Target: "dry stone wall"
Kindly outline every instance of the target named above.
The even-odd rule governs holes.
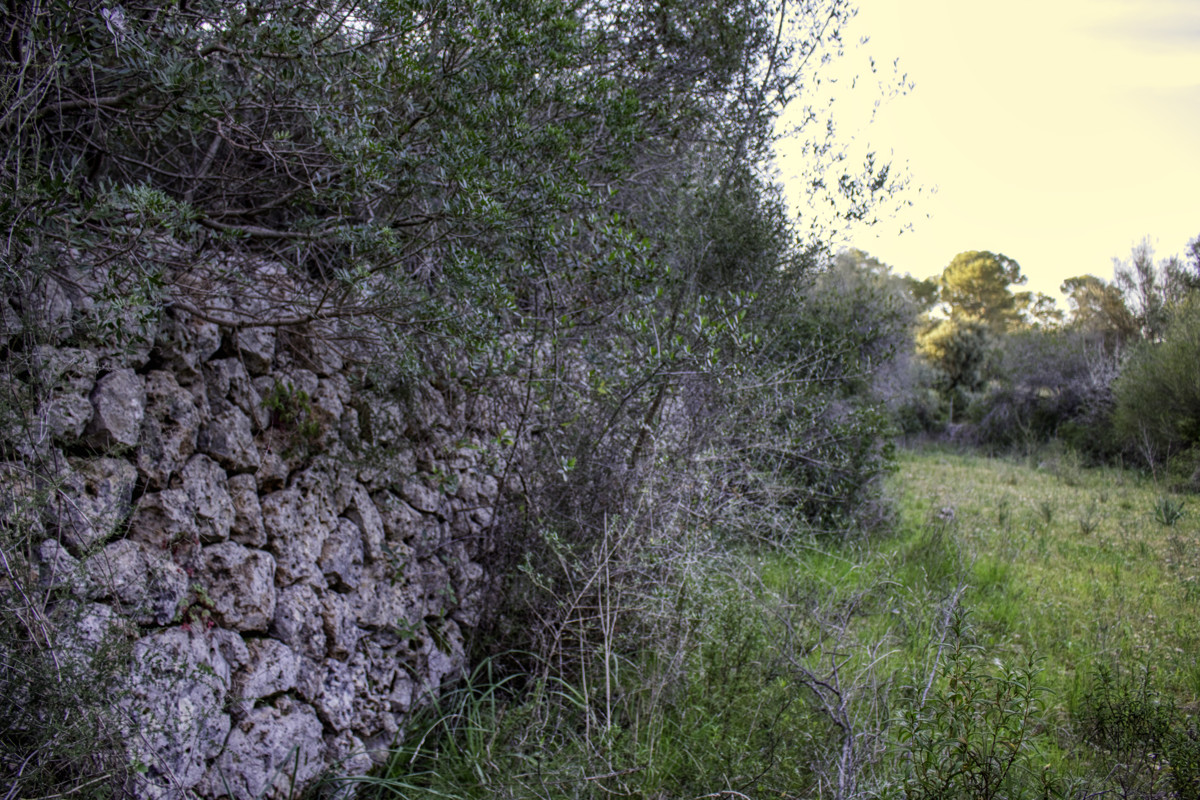
[[[421,380],[408,387],[406,402],[363,387],[364,363],[378,354],[312,329],[219,324],[173,306],[153,320],[146,336],[122,346],[68,344],[89,298],[77,281],[45,284],[31,303],[52,335],[30,357],[47,387],[26,457],[54,465],[37,558],[42,586],[79,610],[71,635],[86,648],[112,637],[132,641],[132,667],[118,717],[139,777],[132,788],[139,797],[272,798],[331,772],[362,774],[394,742],[411,710],[463,672],[464,638],[482,619],[492,584],[488,569],[504,456],[500,416],[472,412],[464,401]],[[235,288],[211,291],[227,309],[249,302]],[[280,288],[281,272],[260,264],[261,278]]]

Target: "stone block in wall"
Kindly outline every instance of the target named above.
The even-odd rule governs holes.
[[[40,586],[49,589],[65,589],[78,592],[82,569],[79,560],[75,558],[55,539],[45,539],[38,545],[37,558]]]
[[[367,561],[377,561],[384,556],[382,545],[386,535],[380,513],[366,488],[356,482],[346,482],[338,486],[342,496],[337,504],[342,508],[342,515],[356,524],[361,532],[363,555]]]
[[[197,573],[197,580],[205,589],[212,603],[214,617],[222,627],[238,631],[266,631],[275,616],[276,604],[276,591],[274,583],[275,560],[269,553],[247,548],[235,542],[226,542],[202,548],[201,571]]]
[[[16,297],[20,310],[30,325],[51,341],[56,343],[70,336],[73,332],[73,320],[75,308],[65,287],[51,276],[43,275],[30,286],[22,287],[26,290]]]
[[[294,689],[297,681],[299,661],[294,653],[284,644],[274,639],[253,639],[247,643],[248,659],[245,665],[234,677],[234,688],[236,696],[253,707],[254,701]]]
[[[436,514],[441,511],[444,495],[440,492],[430,487],[416,475],[403,480],[400,490],[400,497],[413,508],[419,511],[430,514]]]
[[[48,346],[38,346],[32,351],[31,366],[42,386],[49,390],[47,396],[38,412],[38,418],[52,438],[66,440],[79,438],[88,427],[94,412],[91,396],[98,371],[98,362],[93,352],[76,348],[56,348]]]
[[[407,579],[403,571],[405,557],[401,556],[400,570],[386,563],[374,564],[365,577],[359,590],[348,597],[355,615],[356,624],[361,628],[374,631],[389,631],[419,627],[422,613],[407,584]]]
[[[109,544],[83,563],[84,581],[89,599],[114,601],[122,613],[127,615],[139,624],[152,625],[166,625],[178,619],[189,596],[190,580],[185,570],[173,561],[168,553],[129,539],[122,539]]]
[[[267,533],[269,550],[276,556],[277,565],[276,582],[282,587],[307,580],[319,585],[324,583],[319,563],[327,537],[336,524],[331,499],[321,491],[305,491],[294,487],[269,494],[261,498],[264,527]]]
[[[322,666],[323,677],[319,691],[313,703],[318,715],[331,730],[348,730],[355,726],[356,718],[356,705],[362,692],[360,687],[365,687],[367,683],[366,676],[361,663],[357,661],[346,662],[331,658],[326,660]]]
[[[340,345],[329,338],[330,331],[309,330],[305,333],[292,329],[285,334],[285,346],[294,364],[320,376],[327,376],[341,371],[346,363]]]
[[[345,414],[345,407],[342,399],[344,395],[340,390],[339,382],[329,378],[322,378],[319,383],[316,391],[311,398],[314,411],[327,420],[330,427],[336,427],[336,423]]]
[[[425,667],[420,671],[426,684],[425,691],[432,693],[438,691],[442,685],[462,677],[466,661],[462,633],[457,623],[450,619],[444,619],[437,623],[440,632],[438,636],[426,638],[422,653]]]
[[[420,603],[421,614],[425,617],[445,617],[458,606],[458,599],[448,569],[437,557],[427,557],[414,562],[408,572],[414,595]]]
[[[256,376],[261,375],[269,371],[275,356],[277,334],[273,327],[251,327],[239,329],[234,335],[234,345],[239,357],[244,364],[250,375]]]
[[[290,386],[293,393],[302,393],[311,400],[316,395],[320,382],[320,378],[312,370],[294,367],[289,369],[272,374],[273,385],[279,385]]]
[[[157,332],[153,354],[164,368],[174,373],[183,385],[192,384],[201,374],[201,366],[219,350],[221,343],[221,331],[216,324],[197,318],[176,307],[168,310],[161,320]]]
[[[343,517],[338,519],[337,525],[331,529],[323,544],[318,563],[330,587],[339,591],[351,591],[358,586],[362,576],[363,560],[363,535],[358,525],[349,519]]]
[[[89,668],[106,645],[128,638],[134,629],[127,619],[118,614],[110,605],[99,603],[89,603],[72,610],[69,626],[62,630],[55,644],[56,656],[60,661],[68,661],[82,669]]]
[[[310,706],[292,701],[285,696],[276,701],[275,705],[255,708],[231,730],[224,750],[212,765],[198,789],[200,794],[210,797],[228,797],[232,800],[274,800],[294,796],[293,787],[306,786],[325,770],[325,748],[321,722]]]
[[[341,731],[333,735],[327,735],[325,739],[327,761],[336,765],[335,769],[338,774],[349,776],[365,775],[374,767],[374,761],[365,743],[351,731]],[[352,787],[345,787],[350,790],[335,796],[341,798],[349,798],[353,796]]]
[[[7,299],[0,301],[0,346],[7,346],[10,341],[24,330],[24,325],[20,318]]]
[[[321,606],[320,598],[315,589],[307,584],[297,584],[278,590],[275,611],[270,628],[271,635],[280,640],[298,654],[318,663],[325,659],[327,652],[324,623],[317,611]]]
[[[211,456],[225,469],[232,473],[254,473],[260,466],[259,454],[255,445],[250,420],[243,411],[227,401],[212,404],[212,418],[201,427],[197,439],[197,449]]]
[[[254,473],[260,492],[269,492],[279,490],[285,487],[291,471],[289,466],[281,455],[270,450],[260,453],[260,465],[258,470]]]
[[[147,544],[160,551],[182,554],[183,550],[195,546],[199,541],[200,534],[193,501],[185,489],[168,489],[158,492],[149,492],[139,498],[129,524],[129,539]]]
[[[82,555],[114,534],[125,521],[131,511],[131,501],[137,478],[137,470],[128,461],[109,458],[69,459],[67,468],[62,472],[56,489],[49,499],[45,508],[46,521],[49,528],[74,555]]]
[[[221,628],[214,628],[209,630],[207,634],[224,658],[229,666],[231,672],[235,672],[250,662],[250,653],[245,641],[239,633]]]
[[[201,421],[194,396],[179,385],[173,374],[163,371],[151,371],[145,378],[146,406],[136,461],[140,473],[152,489],[167,488],[173,475],[177,474],[194,452]]]
[[[326,638],[327,653],[334,659],[344,660],[352,656],[359,641],[365,632],[357,626],[357,613],[352,599],[336,592],[327,592],[322,600],[321,615]]]
[[[270,412],[264,405],[262,396],[256,387],[242,361],[237,358],[229,358],[210,361],[204,367],[205,384],[209,401],[218,404],[223,400],[227,400],[244,412],[251,421],[253,430],[257,431],[265,429],[270,423]]]
[[[255,476],[247,474],[231,475],[227,480],[227,486],[234,510],[234,516],[230,531],[231,538],[238,543],[252,547],[264,547],[267,541],[263,520],[262,510]]]
[[[123,713],[120,722],[128,730],[127,741],[131,756],[144,766],[144,773],[136,779],[133,796],[141,798],[183,797],[204,778],[208,761],[220,753],[230,729],[230,719],[224,708],[230,681],[230,669],[212,640],[202,633],[185,631],[177,627],[150,634],[134,644],[129,696],[121,702]]]
[[[181,471],[184,490],[189,498],[195,521],[199,540],[206,545],[228,540],[235,517],[235,509],[230,495],[225,471],[212,459],[201,453],[190,458]]]
[[[91,395],[94,412],[84,437],[84,442],[101,449],[107,449],[115,447],[133,447],[138,444],[146,405],[146,391],[143,379],[131,369],[126,368],[111,371],[98,379]]]

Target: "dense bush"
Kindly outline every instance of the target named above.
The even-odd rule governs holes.
[[[1125,447],[1154,468],[1200,445],[1200,382],[1196,366],[1200,361],[1200,303],[1193,300],[1176,308],[1162,341],[1143,343],[1131,352],[1114,387],[1115,405],[1113,418],[1115,430]],[[1196,468],[1194,462],[1187,466],[1188,471]]]
[[[1056,438],[1066,438],[1081,446],[1082,450],[1098,457],[1109,454],[1112,444],[1107,432],[1112,404],[1112,382],[1118,369],[1118,354],[1106,348],[1101,337],[1070,330],[1029,330],[1009,334],[1000,341],[996,379],[976,404],[973,413],[976,419],[975,436],[980,442],[1005,446],[1041,444]]]

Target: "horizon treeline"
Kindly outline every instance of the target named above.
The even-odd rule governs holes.
[[[1060,287],[1069,307],[1065,313],[1050,296],[1020,289],[1027,282],[1018,263],[1004,254],[972,250],[956,255],[940,274],[922,280],[892,275],[889,268],[860,250],[839,253],[833,269],[867,276],[907,302],[912,322],[910,361],[894,365],[888,403],[900,427],[907,433],[948,434],[960,440],[988,446],[1032,448],[1056,440],[1095,461],[1133,463],[1200,488],[1200,393],[1195,386],[1200,356],[1196,338],[1200,317],[1200,239],[1194,239],[1185,254],[1157,259],[1148,239],[1140,242],[1125,259],[1116,259],[1111,282],[1087,273],[1067,280]]]

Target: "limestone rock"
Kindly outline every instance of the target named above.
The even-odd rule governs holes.
[[[200,366],[220,349],[221,336],[219,327],[215,324],[195,317],[177,308],[172,308],[160,323],[155,343],[155,351],[159,361],[185,384],[190,384],[200,376]]]
[[[84,569],[88,598],[97,600],[110,599],[120,604],[118,608],[140,624],[165,625],[178,618],[189,592],[189,580],[185,571],[165,554],[128,539],[111,542],[84,563]]]
[[[442,505],[443,495],[429,487],[417,477],[410,477],[403,482],[400,493],[401,498],[415,509],[427,513],[437,513]]]
[[[361,532],[364,557],[368,560],[375,561],[384,557],[382,546],[386,535],[382,516],[365,487],[355,482],[347,487],[349,491],[342,512],[343,516],[354,522]]]
[[[354,595],[357,616],[356,623],[361,628],[378,631],[391,631],[398,627],[409,628],[421,619],[423,613],[417,604],[409,589],[401,583],[391,579],[393,575],[379,575],[376,580],[365,581],[359,592]],[[381,565],[380,573],[384,569]]]
[[[194,514],[199,538],[202,543],[210,544],[228,540],[235,517],[235,510],[228,488],[226,474],[216,462],[201,453],[192,457],[181,471],[183,486]]]
[[[350,731],[341,731],[336,734],[325,738],[326,752],[326,759],[334,764],[335,773],[344,776],[357,776],[366,774],[374,767],[374,761],[364,742]],[[337,798],[348,798],[352,796],[352,786],[348,786],[346,794],[338,793]]]
[[[351,601],[343,595],[333,592],[328,592],[323,599],[321,612],[328,652],[331,657],[342,660],[350,658],[364,633],[357,625],[356,613]]]
[[[380,517],[387,541],[392,544],[412,541],[425,524],[425,517],[406,502],[390,492],[381,492],[374,496],[375,505]]]
[[[162,371],[151,371],[145,379],[146,409],[143,420],[141,439],[136,458],[139,471],[151,489],[167,488],[171,477],[177,473],[195,450],[200,424],[200,417],[193,394],[179,386],[173,374]]]
[[[39,580],[42,586],[52,589],[63,588],[74,589],[81,574],[81,564],[55,539],[45,539],[38,547]]]
[[[331,498],[318,475],[315,481],[300,481],[292,488],[272,493],[261,499],[263,519],[268,538],[268,545],[277,562],[276,582],[280,586],[287,586],[302,580],[310,580],[319,586],[323,581],[319,564],[325,541],[336,522]]]
[[[97,359],[91,351],[74,348],[58,348],[39,346],[33,350],[31,361],[39,382],[50,391],[37,416],[51,437],[66,440],[79,438],[91,422],[94,411],[90,396],[95,384],[98,367]]]
[[[48,276],[42,276],[31,286],[27,286],[23,296],[18,297],[21,309],[34,327],[53,342],[61,341],[72,333],[72,318],[75,310],[68,294],[59,282]]]
[[[203,548],[202,553],[202,570],[198,577],[212,601],[215,618],[223,627],[238,631],[265,631],[274,617],[276,608],[276,591],[274,583],[275,562],[270,554],[259,550],[252,550],[234,542],[226,542]]]
[[[223,400],[228,400],[247,415],[251,421],[253,430],[263,430],[270,424],[270,414],[247,371],[246,365],[236,357],[207,362],[204,369],[206,389],[211,402],[218,403]]]
[[[159,492],[147,493],[140,498],[130,521],[129,539],[145,543],[161,551],[174,551],[177,555],[199,543],[200,532],[192,499],[185,489],[169,489]]]
[[[197,440],[197,448],[211,456],[231,473],[255,472],[260,466],[259,455],[254,443],[250,420],[242,410],[225,401],[213,404],[213,417],[200,430]]]
[[[115,369],[98,379],[91,395],[94,412],[86,433],[85,440],[88,444],[102,449],[120,446],[133,447],[138,444],[146,405],[146,392],[143,380],[131,368]]]
[[[134,645],[130,697],[123,701],[123,721],[129,731],[127,739],[131,755],[146,767],[146,772],[135,788],[135,797],[160,797],[164,791],[179,797],[198,784],[205,775],[208,760],[218,755],[230,730],[230,719],[223,709],[230,682],[230,669],[213,641],[202,634],[173,628],[146,636]]]
[[[274,327],[254,327],[240,329],[235,333],[234,344],[240,358],[251,375],[261,375],[270,370],[275,355],[276,345],[276,333]]]
[[[46,509],[47,520],[51,529],[75,555],[82,555],[94,546],[110,537],[126,519],[130,512],[132,494],[136,483],[137,471],[128,461],[109,458],[70,459],[68,468],[63,473],[57,490],[50,499]]]
[[[261,454],[260,459],[260,466],[255,475],[258,486],[260,492],[269,492],[284,488],[290,474],[290,467],[279,454],[272,451],[268,451]]]
[[[221,628],[215,628],[210,630],[208,634],[228,664],[231,671],[235,672],[250,662],[250,654],[246,643],[241,634]]]
[[[354,726],[356,714],[356,700],[361,691],[360,687],[366,687],[366,678],[361,662],[345,662],[330,658],[323,664],[324,674],[319,693],[314,702],[317,713],[331,730],[349,730]]]
[[[234,510],[234,516],[230,531],[232,540],[251,547],[263,547],[267,541],[264,525],[261,505],[257,491],[256,480],[254,476],[247,474],[230,476],[227,481],[227,486]]]
[[[320,608],[320,600],[315,590],[307,584],[299,584],[278,590],[275,611],[270,631],[272,635],[301,655],[318,662],[326,658],[326,640],[323,621],[313,610]]]
[[[200,789],[207,796],[228,796],[233,800],[276,800],[294,795],[292,787],[304,787],[324,770],[324,746],[322,725],[312,708],[304,704],[296,703],[284,697],[276,705],[253,709],[230,733],[225,749],[210,769]]]
[[[357,524],[347,518],[339,518],[338,523],[330,532],[323,545],[318,562],[330,586],[341,591],[350,591],[357,587],[361,578],[363,562],[363,535]]]
[[[274,639],[254,639],[247,645],[249,656],[246,666],[235,676],[234,684],[237,696],[253,704],[254,700],[264,698],[293,689],[296,685],[299,663],[294,653],[284,644]]]

